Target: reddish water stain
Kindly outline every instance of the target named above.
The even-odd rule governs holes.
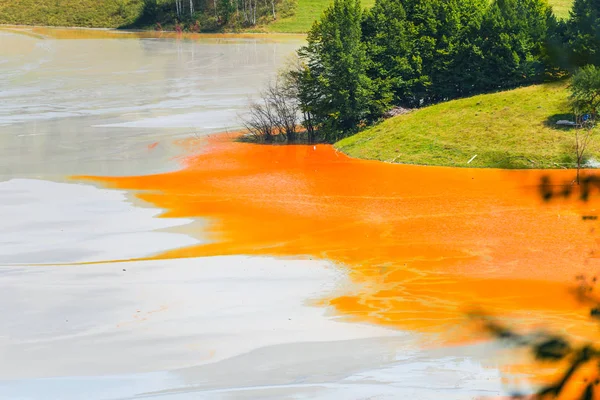
[[[307,146],[266,146],[234,142],[228,137],[212,137],[195,154],[184,157],[182,170],[157,175],[122,177],[76,177],[101,182],[110,187],[136,190],[140,198],[165,210],[163,217],[200,217],[209,221],[205,233],[211,243],[156,254],[156,259],[243,254],[328,259],[347,269],[354,285],[342,288],[319,304],[333,307],[348,319],[423,332],[442,333],[445,341],[474,340],[467,326],[466,312],[476,309],[496,315],[518,318],[526,327],[543,326],[589,337],[596,335],[596,325],[589,320],[589,305],[578,301],[572,293],[577,273],[594,274],[598,269],[598,260],[590,253],[597,248],[596,238],[589,233],[592,222],[582,220],[582,215],[593,215],[593,206],[573,199],[544,203],[537,190],[542,175],[549,174],[555,182],[573,179],[574,171],[516,171],[409,166],[353,159],[327,145]]]

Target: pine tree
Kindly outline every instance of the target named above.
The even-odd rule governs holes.
[[[362,15],[360,0],[335,0],[332,6],[327,9],[320,20],[315,22],[308,35],[308,44],[298,52],[308,67],[314,91],[318,91],[318,105],[313,108],[315,123],[330,141],[356,131],[361,121],[368,121],[371,117],[373,94],[373,83],[366,73],[367,61],[365,45],[361,40],[361,23]]]
[[[570,55],[571,67],[580,67],[589,64],[600,66],[600,0],[575,0],[570,16],[567,29],[567,35],[568,39],[567,44]]]
[[[369,71],[371,78],[388,83],[394,96],[394,104],[416,107],[458,97],[464,94],[460,79],[468,79],[469,75],[464,73],[465,68],[469,68],[472,61],[480,61],[467,58],[465,44],[470,51],[469,42],[470,36],[477,33],[488,2],[484,0],[378,0],[363,22],[363,34],[368,45],[368,54],[372,62]]]
[[[454,44],[452,59],[446,73],[447,78],[445,83],[440,91],[445,99],[449,99],[467,96],[478,93],[477,83],[482,72],[482,66],[485,60],[484,54],[481,49],[481,40],[480,36],[482,23],[488,9],[488,0],[459,0],[458,5],[460,20],[460,31]]]
[[[407,23],[406,14],[401,0],[378,0],[365,16],[362,26],[363,34],[366,45],[369,62],[367,72],[377,88],[376,93],[382,108],[386,108],[390,101],[398,105],[409,105],[414,102],[414,94],[412,90],[416,79],[420,71],[420,59],[412,56],[411,42],[407,30]]]
[[[424,63],[424,70],[431,82],[431,86],[427,88],[427,92],[423,97],[426,103],[435,103],[458,97],[462,94],[460,82],[457,81],[455,74],[455,64],[459,59],[460,51],[466,38],[465,31],[473,22],[477,21],[478,14],[483,14],[484,8],[482,1],[448,0],[433,2],[436,27],[434,35],[435,45],[434,51],[431,59]]]
[[[484,17],[478,37],[483,59],[482,67],[478,72],[477,91],[490,91],[538,82],[543,79],[546,68],[546,40],[549,29],[548,25],[550,10],[545,0],[496,0]]]

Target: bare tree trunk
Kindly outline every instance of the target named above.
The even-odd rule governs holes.
[[[314,130],[313,126],[310,112],[307,112],[305,117],[307,125],[306,128],[307,130],[309,143],[312,144],[314,143]]]
[[[194,12],[194,7],[193,0],[190,0],[190,16],[193,16]]]
[[[576,116],[576,150],[577,172],[576,179],[578,186],[580,183],[580,169],[582,168],[584,159],[589,142],[590,143],[594,129],[594,121],[583,121],[581,117]]]
[[[575,145],[576,155],[576,169],[577,167],[576,181],[579,186],[580,182],[580,178],[581,158],[582,151],[581,147],[582,145],[580,135],[580,131],[581,127],[580,126],[581,120],[580,116],[576,114],[575,116],[576,128],[576,141]]]
[[[580,146],[579,129],[581,129],[577,127],[576,134],[576,142],[575,146],[576,154],[576,166],[577,170],[576,181],[579,186],[580,182]]]
[[[273,19],[276,20],[275,2],[275,0],[271,0],[272,9]]]
[[[217,10],[217,0],[213,0],[214,6],[215,17],[217,17],[218,19]]]

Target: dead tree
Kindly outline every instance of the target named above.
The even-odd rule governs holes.
[[[297,100],[283,82],[281,78],[279,78],[269,84],[266,89],[262,92],[260,101],[251,103],[249,109],[249,113],[247,117],[243,118],[243,124],[251,135],[255,137],[257,141],[269,143],[275,140],[291,143],[297,141],[297,132],[300,112]]]
[[[281,78],[277,78],[275,81],[270,83],[263,95],[271,104],[276,114],[275,122],[278,133],[283,135],[288,142],[295,142],[297,138],[297,130],[299,118],[299,108],[297,100],[286,86]]]
[[[259,102],[251,102],[249,109],[249,115],[243,119],[243,124],[250,134],[254,137],[256,141],[264,143],[270,143],[273,141],[275,134],[274,128],[275,112],[270,103],[265,99]]]
[[[575,113],[576,117],[576,128],[575,137],[576,141],[575,145],[576,155],[577,169],[577,173],[576,178],[577,184],[580,184],[580,170],[583,166],[584,160],[588,146],[591,140],[594,129],[594,121],[592,120],[584,119],[582,116]]]

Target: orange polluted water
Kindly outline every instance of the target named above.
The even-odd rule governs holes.
[[[306,146],[266,146],[234,142],[229,138],[221,136],[208,140],[199,151],[183,159],[184,168],[179,171],[155,175],[124,177],[75,177],[100,182],[111,187],[137,190],[140,198],[166,210],[164,217],[202,217],[209,222],[205,233],[211,243],[171,251],[152,257],[158,259],[223,255],[305,256],[331,260],[347,268],[355,285],[322,301],[350,319],[423,332],[444,333],[445,341],[465,341],[466,312],[475,309],[498,315],[519,318],[521,324],[565,330],[572,334],[593,337],[598,329],[589,319],[589,305],[578,302],[571,292],[578,274],[593,275],[599,267],[592,253],[597,246],[592,230],[596,223],[582,220],[582,215],[593,211],[590,204],[583,206],[576,198],[548,203],[542,203],[537,187],[543,174],[549,174],[557,183],[574,177],[574,171],[515,171],[462,169],[397,165],[349,158],[328,145]]]
[[[184,39],[188,40],[207,39],[221,39],[225,40],[240,39],[260,39],[266,41],[280,42],[287,40],[296,41],[305,37],[305,34],[290,34],[280,33],[276,34],[252,33],[203,33],[163,31],[107,29],[81,28],[67,28],[36,26],[1,25],[0,30],[18,33],[40,38],[65,39],[71,40],[76,39]]]

